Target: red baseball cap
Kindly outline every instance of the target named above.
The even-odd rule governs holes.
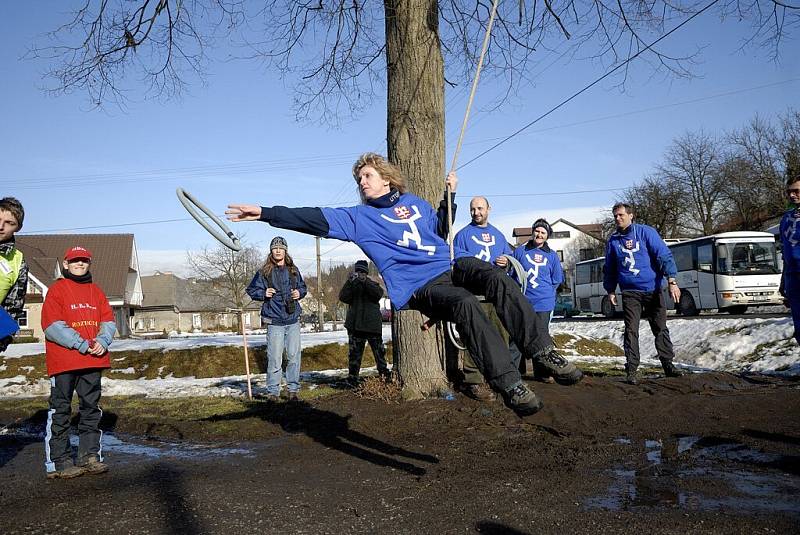
[[[69,261],[77,259],[84,259],[91,260],[92,256],[91,252],[87,249],[78,245],[67,250],[64,255],[64,260]]]

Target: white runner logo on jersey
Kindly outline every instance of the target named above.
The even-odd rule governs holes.
[[[527,261],[534,267],[528,268],[527,272],[529,283],[532,288],[537,288],[539,284],[536,280],[538,278],[538,274],[539,268],[547,264],[547,258],[543,255],[539,253],[535,253],[533,258],[528,254],[525,255]]]
[[[477,238],[477,236],[471,236],[471,239],[479,246],[483,248],[475,257],[479,259],[488,262],[492,261],[491,260],[490,246],[491,247],[495,245],[495,237],[487,233],[482,233],[482,241]]]
[[[417,207],[412,204],[413,216],[407,207],[403,206],[394,207],[394,212],[402,219],[393,219],[381,213],[381,216],[384,220],[397,224],[405,224],[409,226],[409,231],[403,231],[402,239],[396,242],[398,246],[411,249],[410,242],[413,241],[416,243],[416,249],[426,251],[429,256],[435,255],[436,245],[423,245],[422,238],[415,221],[422,217]]]
[[[800,218],[794,217],[789,218],[791,222],[784,231],[784,235],[792,246],[796,246],[800,241],[800,232],[798,229],[798,223],[800,223]]]
[[[628,265],[629,271],[635,275],[638,275],[640,271],[638,268],[634,268],[636,264],[634,254],[639,251],[639,243],[637,240],[635,243],[635,248],[633,245],[633,240],[628,240],[624,247],[620,247],[621,252],[627,256],[622,261],[622,265]]]

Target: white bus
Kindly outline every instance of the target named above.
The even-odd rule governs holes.
[[[744,231],[725,233],[668,244],[673,254],[678,271],[677,281],[681,291],[681,300],[675,308],[681,314],[687,316],[696,315],[702,310],[715,309],[736,314],[744,313],[749,306],[780,305],[783,298],[778,294],[781,272],[774,236],[765,232]],[[574,294],[576,306],[582,312],[602,313],[608,318],[621,311],[621,301],[618,289],[618,305],[614,310],[602,286],[604,257],[576,263]],[[672,299],[666,298],[668,307],[672,306]]]
[[[621,295],[617,288],[617,304],[616,309],[611,303],[603,287],[603,279],[604,257],[597,258],[576,263],[575,270],[573,293],[576,308],[581,312],[600,314],[610,318],[622,311],[621,302]]]
[[[774,235],[766,232],[743,231],[724,233],[690,240],[669,245],[678,270],[677,281],[681,291],[681,300],[676,308],[680,314],[687,316],[696,315],[701,310],[716,309],[734,314],[744,313],[749,306],[780,305],[783,300],[778,291],[781,277],[781,271]]]

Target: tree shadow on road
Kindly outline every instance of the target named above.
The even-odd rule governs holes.
[[[362,460],[378,465],[404,471],[411,474],[420,476],[426,473],[426,469],[410,462],[399,460],[393,457],[403,457],[411,460],[434,464],[439,462],[436,456],[410,451],[387,443],[349,428],[351,415],[343,416],[332,412],[319,409],[304,401],[277,403],[269,402],[252,404],[247,410],[233,414],[213,416],[202,420],[207,421],[216,421],[239,420],[254,418],[280,426],[285,432],[295,434],[304,434],[325,447],[333,449]]]

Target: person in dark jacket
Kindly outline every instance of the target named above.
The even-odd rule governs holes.
[[[262,269],[257,272],[246,290],[247,294],[254,300],[263,301],[261,312],[263,323],[267,323],[267,397],[274,401],[278,399],[280,394],[282,374],[282,359],[285,348],[287,356],[286,379],[289,401],[297,400],[300,387],[299,376],[301,362],[300,325],[299,319],[303,310],[298,302],[307,294],[306,285],[299,270],[288,253],[288,245],[283,237],[277,236],[271,242],[269,255]]]
[[[339,300],[348,305],[348,309],[345,324],[348,333],[349,349],[349,368],[348,381],[353,385],[357,384],[365,345],[368,342],[372,351],[380,377],[387,379],[391,378],[385,357],[385,349],[382,337],[382,321],[379,304],[384,292],[380,285],[368,276],[368,263],[364,260],[360,260],[355,263],[354,271],[341,289],[339,295]]]

